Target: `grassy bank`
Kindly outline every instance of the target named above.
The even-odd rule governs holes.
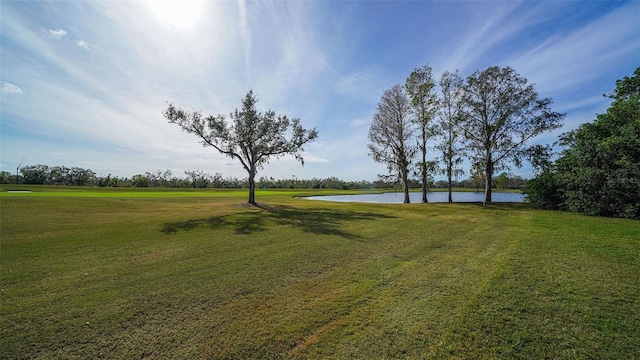
[[[312,195],[313,191],[257,191],[257,201],[266,205],[261,209],[245,207],[246,191],[66,191],[38,188],[36,193],[0,193],[0,358],[447,358],[560,358],[609,359],[640,358],[640,221],[595,218],[566,213],[532,210],[523,205],[482,206],[473,204],[386,205],[313,202],[292,197],[297,194]]]

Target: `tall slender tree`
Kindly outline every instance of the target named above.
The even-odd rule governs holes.
[[[404,203],[409,203],[409,172],[411,161],[417,151],[411,141],[413,137],[413,130],[411,120],[411,105],[402,85],[396,85],[384,92],[378,105],[369,130],[369,143],[368,147],[371,155],[375,161],[386,165],[389,172],[389,177],[400,183],[404,192]]]
[[[304,160],[302,156],[303,145],[317,138],[318,134],[315,128],[310,130],[304,129],[297,118],[290,119],[286,116],[278,115],[270,110],[265,113],[258,112],[256,108],[257,98],[250,90],[242,101],[242,109],[234,112],[229,115],[231,122],[227,122],[226,118],[222,115],[204,117],[199,111],[187,112],[170,104],[163,113],[169,122],[179,125],[184,131],[196,135],[203,146],[211,146],[221,153],[233,159],[237,159],[248,173],[249,183],[249,204],[256,205],[255,196],[255,177],[257,173],[269,159],[292,155],[304,165]]]
[[[439,111],[439,120],[437,130],[441,140],[437,147],[441,152],[442,156],[441,158],[444,163],[443,173],[447,176],[448,186],[448,202],[453,202],[452,195],[452,186],[453,178],[456,178],[464,173],[462,169],[458,167],[463,161],[462,150],[459,144],[460,140],[461,105],[460,98],[463,81],[457,70],[454,72],[445,71],[442,75],[439,83],[441,90],[441,97]]]
[[[427,195],[429,179],[431,178],[430,173],[435,166],[432,162],[427,162],[428,141],[435,135],[435,130],[432,121],[438,109],[438,96],[435,90],[436,83],[432,73],[432,69],[428,64],[414,70],[406,80],[405,85],[406,92],[409,96],[414,117],[413,120],[417,126],[418,132],[417,147],[420,152],[421,157],[418,166],[418,172],[421,177],[422,187],[422,203],[428,203]]]
[[[494,171],[506,168],[509,162],[519,167],[525,155],[528,141],[541,133],[560,127],[564,114],[551,111],[550,106],[553,101],[549,98],[540,98],[533,85],[511,68],[494,66],[482,71],[477,71],[468,77],[462,91],[462,109],[464,136],[467,147],[473,157],[472,161],[481,163],[485,173],[485,202],[492,202],[492,180]]]

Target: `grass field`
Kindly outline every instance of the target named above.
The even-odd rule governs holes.
[[[484,359],[640,359],[640,222],[530,209],[523,205],[430,204],[388,205],[307,201],[292,196],[318,194],[313,191],[257,191],[257,200],[264,208],[245,207],[246,191],[162,191],[36,188],[34,193],[0,193],[0,358],[106,358],[319,359],[385,358]]]

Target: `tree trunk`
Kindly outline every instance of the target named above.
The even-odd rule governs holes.
[[[403,203],[408,204],[410,203],[409,193],[408,178],[408,171],[405,166],[405,170],[404,170],[402,175],[402,179],[404,194],[404,199]]]
[[[488,202],[492,202],[492,184],[493,166],[492,159],[489,157],[485,166],[485,198],[484,202],[486,203]]]
[[[422,202],[424,203],[428,203],[427,192],[428,192],[427,181],[426,171],[423,175],[422,182]]]
[[[424,133],[425,132],[423,132],[422,155],[422,203],[428,203],[427,194],[428,189],[427,184],[427,174],[426,151],[426,137]]]
[[[249,204],[256,206],[258,205],[255,201],[255,171],[250,171],[249,174],[249,197],[248,204]]]
[[[448,178],[448,202],[450,203],[454,202],[452,200],[452,163],[449,161],[447,172]]]

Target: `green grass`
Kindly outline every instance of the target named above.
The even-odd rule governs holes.
[[[210,358],[229,359],[302,358],[583,359],[640,359],[640,222],[530,209],[523,205],[431,204],[391,205],[315,202],[292,197],[330,192],[271,190],[256,193],[262,209],[246,207],[246,190],[177,191],[77,189],[34,187],[34,194],[0,193],[0,358]]]

